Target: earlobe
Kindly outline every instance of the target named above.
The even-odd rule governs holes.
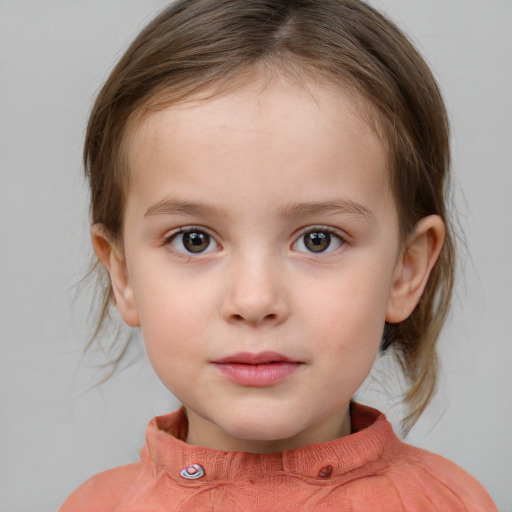
[[[109,273],[115,300],[116,306],[125,322],[132,327],[136,327],[140,325],[139,317],[133,289],[130,281],[125,258],[121,247],[107,235],[105,228],[102,224],[94,224],[91,228],[91,235],[93,247],[96,254]]]
[[[420,220],[409,238],[405,249],[402,253],[396,267],[390,295],[386,317],[387,323],[399,323],[406,319],[413,311],[419,302],[427,284],[430,274],[438,258],[442,248],[446,231],[444,222],[439,215],[430,215]]]

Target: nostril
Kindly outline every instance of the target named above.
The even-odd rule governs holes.
[[[249,315],[245,316],[241,314],[234,314],[230,317],[236,322],[245,322],[257,324],[270,323],[277,321],[278,315],[274,313],[271,313],[258,318],[252,317]]]
[[[287,320],[289,312],[287,303],[281,299],[271,300],[261,296],[254,296],[242,298],[231,297],[226,300],[222,306],[221,312],[223,319],[234,324],[240,325],[245,324],[253,326],[266,326],[277,325]]]

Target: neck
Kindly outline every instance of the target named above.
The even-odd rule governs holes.
[[[201,446],[207,448],[224,451],[259,453],[277,453],[319,443],[331,441],[351,434],[351,420],[349,403],[346,406],[326,418],[289,438],[265,440],[257,439],[247,439],[239,437],[223,430],[216,425],[196,414],[192,410],[187,410],[187,414],[189,426],[186,440],[187,444]]]

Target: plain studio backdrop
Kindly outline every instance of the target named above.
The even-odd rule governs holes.
[[[0,0],[0,337],[0,446],[0,512],[52,512],[83,480],[100,471],[137,460],[147,422],[155,415],[168,412],[178,405],[153,374],[136,343],[128,358],[132,362],[102,386],[92,387],[101,374],[93,367],[101,361],[99,354],[81,358],[93,319],[89,316],[90,293],[76,287],[90,260],[87,195],[82,176],[81,151],[86,121],[94,97],[118,57],[137,32],[166,2],[159,0]],[[450,458],[477,477],[484,484],[502,511],[512,511],[512,444],[510,440],[512,371],[512,0],[432,0],[424,3],[407,0],[376,0],[372,3],[387,12],[410,36],[431,65],[445,95],[453,127],[453,164],[456,202],[466,239],[452,313],[440,341],[442,369],[438,395],[407,440]],[[396,421],[396,398],[385,396],[393,381],[382,371],[379,380],[370,379],[367,386],[367,403],[377,403],[382,397],[382,409]]]

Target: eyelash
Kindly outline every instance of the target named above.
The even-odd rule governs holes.
[[[203,227],[197,226],[183,226],[164,237],[163,245],[172,247],[175,252],[183,256],[199,256],[210,253],[220,246],[213,235],[210,234],[208,230]],[[296,238],[291,247],[293,249],[302,242],[305,248],[304,237],[309,234],[320,233],[327,234],[327,238],[323,237],[319,237],[319,243],[323,240],[327,240],[328,245],[327,249],[316,251],[306,249],[297,251],[307,254],[311,257],[325,256],[337,251],[347,243],[345,239],[334,229],[324,226],[309,226],[301,231],[300,235]],[[173,246],[173,242],[177,240],[180,235],[186,235],[188,234],[200,234],[208,236],[208,244],[205,249],[196,252],[190,251],[185,248],[183,240],[181,240],[182,249]],[[338,239],[337,246],[331,249],[332,242],[332,238]]]

